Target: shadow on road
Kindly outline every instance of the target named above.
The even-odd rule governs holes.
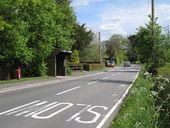
[[[120,80],[105,80],[97,79],[99,80],[95,80],[100,82],[103,83],[111,83],[124,84],[132,84],[132,81]]]

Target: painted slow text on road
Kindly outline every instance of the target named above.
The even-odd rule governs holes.
[[[95,106],[83,104],[76,104],[65,102],[60,103],[56,102],[49,103],[48,101],[43,101],[37,100],[32,102],[31,102],[15,108],[2,112],[0,112],[0,117],[1,115],[5,115],[7,116],[12,115],[17,117],[19,116],[26,117],[30,117],[36,119],[49,119],[53,117],[58,115],[60,113],[67,110],[68,109],[72,107],[77,106],[81,107],[81,110],[76,113],[65,121],[69,122],[74,121],[78,123],[91,124],[97,122],[101,115],[97,110],[104,111],[108,110],[108,107],[104,106]],[[92,117],[90,120],[84,119],[80,116],[84,114],[82,113],[86,113],[86,114],[91,116]]]

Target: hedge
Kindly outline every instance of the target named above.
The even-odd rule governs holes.
[[[96,70],[104,68],[105,65],[103,64],[83,64],[83,70],[86,71]]]

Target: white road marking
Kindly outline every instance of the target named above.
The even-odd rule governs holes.
[[[114,97],[118,95],[119,94],[113,94],[112,96]]]
[[[105,77],[101,79],[103,79],[103,80],[111,78],[109,77]]]
[[[125,98],[133,84],[137,78],[139,74],[139,72],[138,72],[135,78],[132,83],[125,92],[122,96],[112,108],[106,115],[103,119],[97,126],[96,128],[102,128],[103,126],[109,118],[117,108],[120,104],[121,106],[121,102],[122,103],[124,98]]]
[[[27,109],[27,107],[23,109],[17,110],[7,114],[5,115],[9,115],[17,113],[15,116],[20,116],[28,113],[33,110],[35,109],[33,108],[37,108],[40,109],[38,107],[43,105],[44,104],[45,104],[49,101],[44,101],[39,103],[38,103],[32,106],[29,106]],[[18,112],[19,112],[19,113],[18,114]]]
[[[100,118],[101,114],[93,110],[93,109],[98,108],[103,108],[105,110],[109,109],[108,108],[104,106],[95,106],[88,108],[86,111],[94,115],[95,115],[93,119],[88,121],[87,120],[85,121],[81,120],[81,117],[77,117],[76,116],[75,121],[79,123],[89,124],[97,122],[98,119]]]
[[[89,83],[87,84],[90,85],[96,83],[98,81],[94,81]]]
[[[54,102],[52,103],[51,103],[47,105],[40,107],[40,109],[34,111],[29,113],[30,114],[28,114],[23,117],[28,117],[33,115],[34,114],[35,114],[40,111],[47,108],[52,106],[58,103],[59,102]]]
[[[114,101],[113,102],[119,101],[117,100],[119,99],[114,99]]]
[[[35,108],[38,109],[36,108],[42,105],[47,103],[49,101],[42,101],[44,102],[39,102],[30,106],[24,107],[20,109],[15,110],[6,114],[7,115],[15,114],[16,113],[20,113],[21,112],[22,113],[22,111],[26,111],[29,112],[35,109]],[[25,115],[25,112],[24,113]],[[21,115],[22,115],[23,114],[21,114]]]
[[[111,77],[113,77],[119,73],[114,73],[116,74],[111,75]]]
[[[71,103],[59,103],[55,105],[45,109],[32,115],[32,118],[39,119],[48,119],[56,115],[69,108],[73,106],[73,104]],[[54,108],[60,106],[61,105],[66,105],[66,106],[53,113],[52,113],[49,115],[45,116],[41,116],[39,115]]]
[[[76,104],[79,106],[85,106],[85,108],[84,108],[77,113],[67,120],[65,121],[71,122],[73,120],[79,123],[89,124],[97,122],[98,119],[100,118],[101,114],[93,110],[93,109],[97,108],[101,108],[105,110],[106,110],[109,108],[105,106],[94,106],[82,104]],[[88,120],[85,121],[81,120],[81,116],[78,115],[80,115],[84,112],[87,112],[95,116],[94,117],[92,120],[86,121]]]
[[[17,110],[24,107],[34,104],[40,101],[41,100],[37,100],[35,101],[34,101],[30,103],[17,107],[6,111],[0,113],[0,115],[1,115],[11,112],[15,110]]]
[[[77,113],[67,120],[66,121],[70,122],[71,121],[81,114],[82,113],[87,109],[92,106],[90,105],[80,104],[76,104],[79,106],[87,106],[81,110]]]
[[[72,88],[64,91],[56,94],[56,95],[60,95],[66,93],[77,89],[81,87],[79,86]]]
[[[121,84],[120,87],[125,87],[129,85],[123,84]]]
[[[92,76],[98,75],[106,73],[107,72],[98,72],[100,73],[96,73],[88,75],[77,77],[74,78],[74,77],[62,80],[53,80],[41,82],[39,82],[31,84],[27,84],[23,86],[19,86],[13,87],[4,88],[0,89],[0,93],[4,93],[13,91],[25,89],[35,87],[46,85],[58,83],[65,81],[78,80],[79,79],[86,78]]]

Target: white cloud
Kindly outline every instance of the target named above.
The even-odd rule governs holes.
[[[158,22],[163,26],[170,25],[170,15],[169,17],[170,11],[170,4],[161,4],[156,8],[156,10],[157,8],[156,13],[158,17]]]
[[[141,8],[130,8],[124,9],[120,8],[116,9],[109,9],[105,11],[100,15],[101,19],[101,23],[100,27],[101,31],[110,31],[110,33],[115,34],[121,34],[125,35],[129,34],[129,31],[132,31],[132,27],[133,29],[133,31],[139,26],[143,24],[145,22],[146,18],[146,11],[144,14],[143,7],[139,7]]]
[[[104,2],[104,0],[73,0],[73,4],[72,2],[73,7],[76,7],[87,6],[93,3]]]
[[[111,8],[107,9],[100,14],[101,22],[99,26],[100,31],[103,33],[103,39],[108,39],[111,35],[115,34],[119,34],[128,35],[135,33],[137,27],[138,29],[140,25],[141,26],[144,26],[147,22],[149,18],[147,17],[150,13],[150,8],[146,9],[147,5],[142,5],[144,6],[139,6],[132,8]],[[161,4],[156,6],[156,16],[158,16],[158,22],[163,26],[170,24],[170,15],[169,17],[170,11],[170,4]]]
[[[128,0],[121,0],[121,2],[119,3],[123,3],[123,5],[115,4],[113,1],[112,4],[109,4],[109,0],[106,3],[106,0],[73,0],[73,4],[72,2],[73,7],[81,9],[82,6],[91,9],[91,13],[98,16],[98,19],[96,16],[96,20],[89,20],[93,18],[89,17],[84,17],[83,22],[85,22],[88,27],[91,28],[96,31],[100,31],[102,35],[102,40],[107,39],[111,36],[111,35],[116,34],[130,35],[135,33],[137,28],[141,27],[139,26],[144,26],[148,21],[149,20],[148,15],[150,14],[151,10],[149,3],[147,1],[139,0],[139,2],[134,4],[127,4]],[[158,21],[163,27],[170,24],[170,15],[169,17],[170,11],[170,4],[165,3],[163,4],[157,4],[155,8],[156,16],[158,17]],[[100,7],[96,10],[100,10],[100,14],[96,14],[95,11],[93,13],[93,8],[87,7],[92,4],[93,4],[96,8],[95,3],[99,3],[103,4],[102,10]],[[120,1],[120,0],[116,0],[119,1]]]
[[[73,0],[73,4],[72,2],[73,7],[85,6],[89,4],[88,1],[89,0]]]

